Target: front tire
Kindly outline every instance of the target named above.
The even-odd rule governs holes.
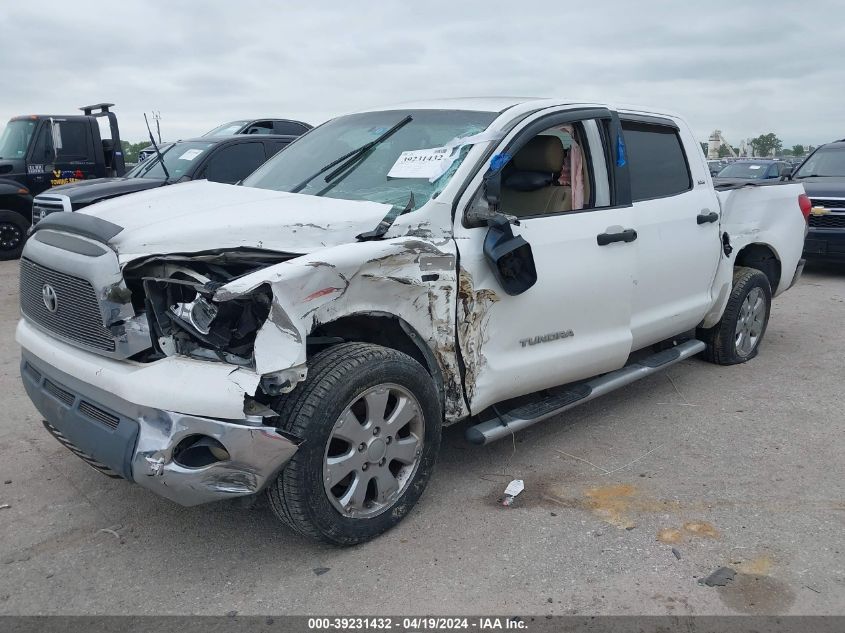
[[[0,210],[0,261],[19,259],[24,246],[30,224],[21,214],[8,210]]]
[[[712,328],[699,330],[699,339],[704,341],[707,346],[703,354],[705,360],[722,365],[732,365],[746,362],[756,356],[766,330],[771,309],[772,291],[767,276],[757,269],[745,267],[735,267],[732,290],[721,320]]]
[[[330,348],[314,357],[307,380],[284,398],[279,411],[283,429],[304,440],[294,456],[267,490],[272,509],[285,524],[303,535],[337,545],[353,545],[372,539],[397,524],[417,502],[429,480],[439,448],[441,432],[441,412],[436,388],[431,377],[419,363],[402,352],[370,344],[344,343]]]

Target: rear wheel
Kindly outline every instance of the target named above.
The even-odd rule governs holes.
[[[743,363],[756,356],[767,326],[771,306],[772,292],[767,276],[756,268],[738,267],[734,270],[733,288],[721,320],[714,327],[699,331],[699,338],[708,345],[703,354],[706,359],[717,364],[726,365]]]
[[[0,260],[10,260],[19,258],[26,240],[26,234],[30,224],[22,215],[13,211],[5,210],[0,210]]]
[[[351,545],[371,539],[398,523],[414,505],[424,490],[434,465],[440,442],[441,416],[437,392],[430,376],[415,360],[400,352],[371,344],[349,343],[335,346],[315,357],[309,368],[308,379],[284,399],[279,412],[285,429],[304,440],[295,455],[268,489],[271,506],[280,519],[299,533],[337,545]]]

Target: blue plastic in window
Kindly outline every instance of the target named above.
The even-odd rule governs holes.
[[[621,134],[617,134],[617,144],[616,151],[617,149],[616,165],[620,167],[626,165],[625,146],[623,139]]]
[[[490,165],[490,169],[492,172],[496,172],[500,170],[511,160],[511,156],[506,153],[500,153],[495,155],[491,158]]]

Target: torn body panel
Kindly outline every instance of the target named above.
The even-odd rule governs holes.
[[[729,245],[723,251],[712,287],[713,304],[702,322],[702,327],[712,327],[720,320],[730,295],[734,266],[743,249],[751,245],[761,245],[770,250],[778,260],[783,273],[777,286],[772,288],[773,296],[777,296],[788,288],[801,258],[804,240],[785,240],[786,235],[806,235],[807,226],[798,206],[798,196],[805,192],[802,184],[779,184],[775,186],[747,187],[725,191],[717,191],[721,208],[720,227],[723,243]]]
[[[273,296],[270,314],[256,336],[254,349],[255,371],[264,376],[306,367],[307,358],[306,338],[319,327],[349,316],[381,313],[395,316],[413,329],[435,357],[443,382],[446,421],[455,421],[467,415],[454,345],[455,329],[456,248],[452,239],[426,240],[411,236],[379,241],[346,244],[280,263],[235,280],[215,291],[214,302],[223,303],[244,296],[264,284],[269,285]]]

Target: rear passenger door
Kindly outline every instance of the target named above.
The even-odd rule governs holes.
[[[209,157],[200,177],[215,182],[233,184],[241,180],[253,172],[259,166],[265,162],[266,156],[263,143],[259,141],[251,141],[232,144],[218,149]]]
[[[693,328],[701,321],[712,302],[711,289],[721,251],[719,232],[719,203],[709,179],[703,159],[687,156],[684,147],[698,148],[698,143],[686,128],[682,129],[671,119],[620,113],[625,142],[633,208],[632,222],[638,235],[636,243],[637,261],[633,292],[631,323],[633,349],[639,349]]]

